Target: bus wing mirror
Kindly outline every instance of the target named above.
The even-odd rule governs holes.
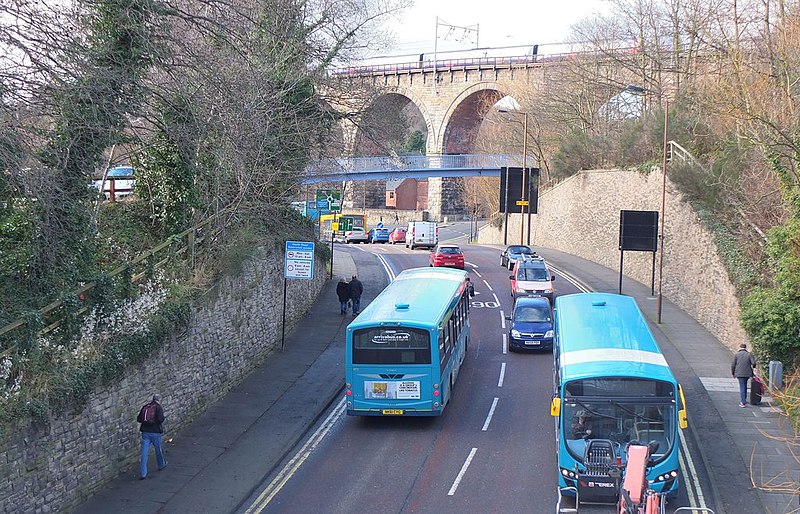
[[[560,416],[561,404],[561,400],[559,397],[555,396],[552,398],[550,412],[551,416],[556,417]]]
[[[551,275],[551,281],[555,281],[556,277],[555,275]]]
[[[506,318],[505,319],[509,321],[513,320],[512,319],[512,316],[508,315],[504,317]]]
[[[686,407],[685,398],[682,388],[680,384],[678,384],[678,390],[680,405],[679,403],[678,418],[679,426],[681,429],[685,429],[688,427],[688,423]]]

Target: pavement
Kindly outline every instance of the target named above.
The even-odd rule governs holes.
[[[307,315],[287,337],[284,352],[276,352],[246,380],[180,432],[165,434],[167,469],[157,472],[153,455],[147,480],[138,480],[135,465],[105,486],[100,492],[74,510],[83,514],[123,512],[134,513],[242,512],[242,498],[249,498],[280,465],[342,391],[344,372],[343,352],[344,330],[352,317],[339,314],[335,279],[328,282]],[[738,407],[738,385],[730,376],[731,351],[686,313],[664,298],[662,305],[662,324],[657,324],[657,304],[648,287],[626,278],[623,283],[623,293],[634,297],[650,323],[655,336],[686,393],[690,428],[684,432],[690,446],[697,449],[701,457],[693,463],[699,474],[708,474],[712,485],[706,500],[716,514],[800,513],[797,490],[800,479],[800,465],[792,452],[794,437],[786,417],[767,395],[760,406]],[[385,272],[373,256],[364,251],[335,251],[334,277],[358,275],[365,286],[363,307],[386,286]],[[565,253],[536,248],[556,270],[569,269],[593,290],[616,292],[619,286],[618,272]]]

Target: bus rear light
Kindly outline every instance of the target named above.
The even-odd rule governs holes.
[[[352,396],[352,391],[349,389],[345,392],[346,396]]]
[[[440,393],[439,390],[435,390],[433,393],[434,398],[435,397],[438,397]]]

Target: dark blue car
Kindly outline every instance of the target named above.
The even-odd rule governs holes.
[[[506,319],[511,321],[508,346],[510,351],[523,350],[552,350],[553,344],[553,315],[549,299],[542,297],[521,297],[516,300],[512,316],[507,316]]]

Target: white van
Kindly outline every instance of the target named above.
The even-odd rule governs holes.
[[[438,243],[438,228],[437,223],[426,221],[409,221],[406,234],[406,247],[413,249],[417,247],[421,247],[434,248]]]

